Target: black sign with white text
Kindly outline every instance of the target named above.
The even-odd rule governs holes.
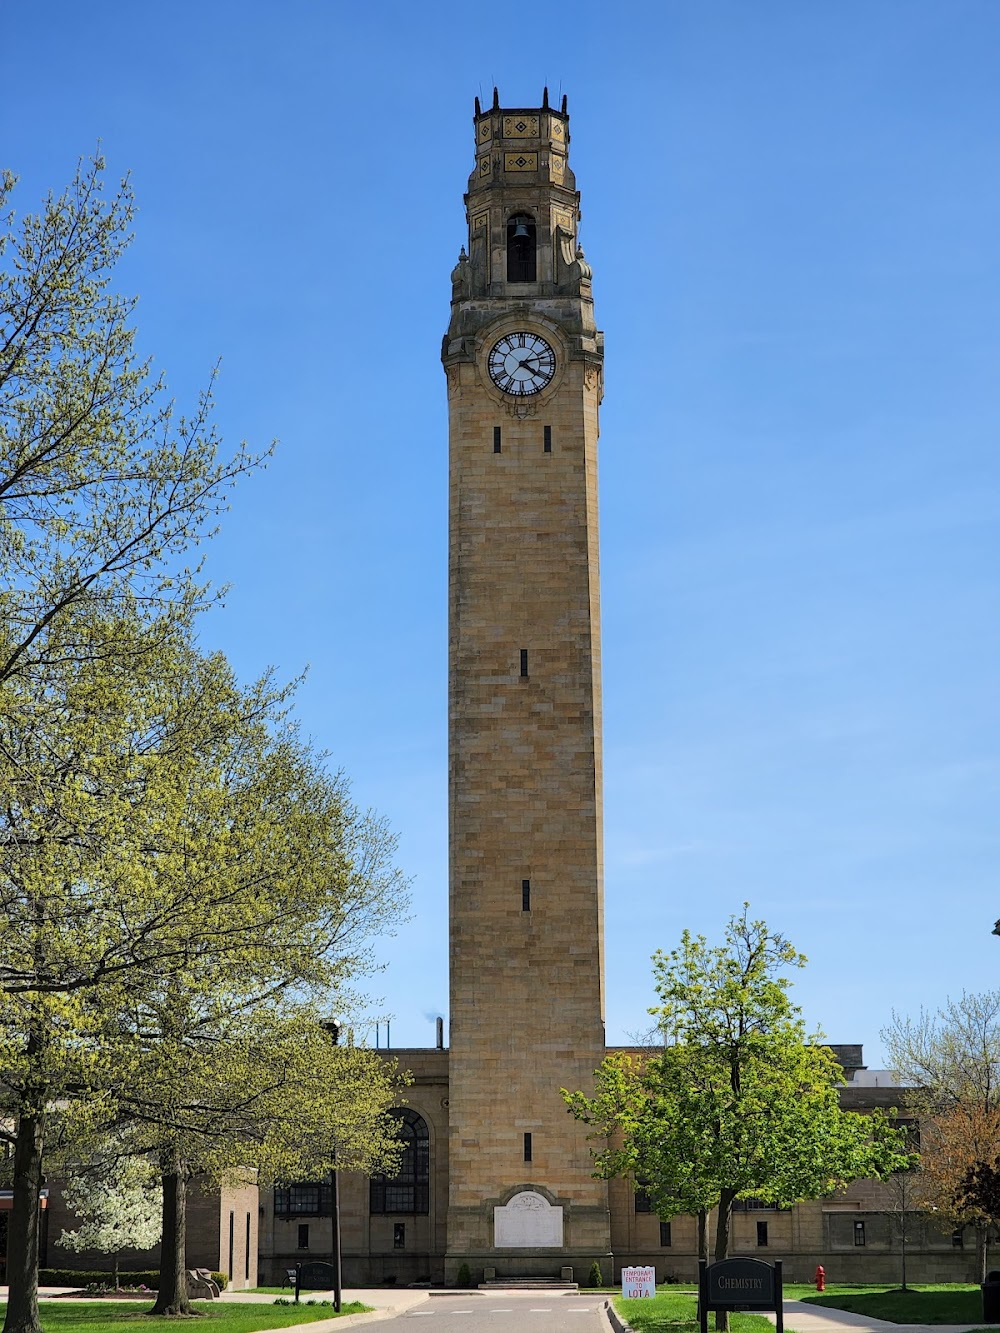
[[[709,1311],[770,1310],[776,1311],[776,1333],[783,1333],[782,1288],[782,1266],[780,1260],[773,1265],[751,1258],[736,1257],[709,1265],[703,1260],[699,1262],[699,1319],[702,1333],[707,1333]]]

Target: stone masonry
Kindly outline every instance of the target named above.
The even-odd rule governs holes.
[[[580,202],[567,161],[568,118],[551,108],[503,110],[496,104],[475,118],[477,155],[466,198],[470,245],[453,274],[452,316],[443,347],[450,418],[449,704],[450,934],[451,1001],[448,1274],[462,1263],[530,1273],[610,1253],[606,1186],[592,1179],[585,1133],[567,1116],[558,1088],[587,1087],[604,1052],[601,719],[596,455],[604,346],[594,324],[590,271],[575,244]],[[555,376],[536,393],[514,397],[490,380],[489,349],[511,332],[540,335],[555,352]],[[545,1204],[563,1210],[560,1251],[495,1245],[494,1210],[527,1191],[542,1196],[515,1204],[549,1215]],[[536,237],[534,280],[512,280],[506,254],[514,217],[526,218]]]

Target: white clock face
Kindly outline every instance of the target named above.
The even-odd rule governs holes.
[[[502,391],[513,396],[525,396],[535,394],[548,385],[553,377],[555,369],[555,355],[551,346],[542,338],[530,332],[513,332],[502,337],[491,349],[488,359],[488,368],[491,379]]]

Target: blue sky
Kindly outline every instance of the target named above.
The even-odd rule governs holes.
[[[3,163],[21,175],[18,206],[29,209],[101,141],[113,176],[130,170],[141,212],[117,284],[140,295],[139,340],[187,406],[221,357],[217,421],[227,441],[281,442],[270,469],[240,486],[209,556],[210,575],[233,590],[201,632],[249,677],[271,662],[288,677],[310,666],[298,700],[304,727],[400,833],[400,862],[414,877],[413,919],[379,950],[389,968],[373,983],[398,1044],[432,1044],[434,1015],[447,1012],[446,859],[446,403],[439,357],[454,260],[464,239],[463,190],[473,159],[473,96],[526,107],[567,92],[586,249],[607,349],[601,480],[605,693],[608,1040],[645,1028],[652,948],[672,948],[685,926],[715,938],[744,899],[810,957],[794,992],[808,1019],[837,1041],[864,1041],[870,1066],[881,1062],[879,1031],[891,1016],[998,983],[1000,753],[1000,573],[1000,264],[1000,5],[990,0],[686,0],[558,7],[181,0],[167,6],[56,1],[1,10]]]

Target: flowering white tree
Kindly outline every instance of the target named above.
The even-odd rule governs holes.
[[[56,1243],[75,1252],[96,1250],[113,1255],[115,1289],[119,1284],[118,1262],[120,1251],[127,1249],[146,1249],[158,1243],[161,1237],[162,1213],[162,1194],[159,1181],[148,1162],[141,1159],[118,1159],[68,1177],[63,1188],[64,1201],[81,1222],[77,1229],[63,1232]]]

